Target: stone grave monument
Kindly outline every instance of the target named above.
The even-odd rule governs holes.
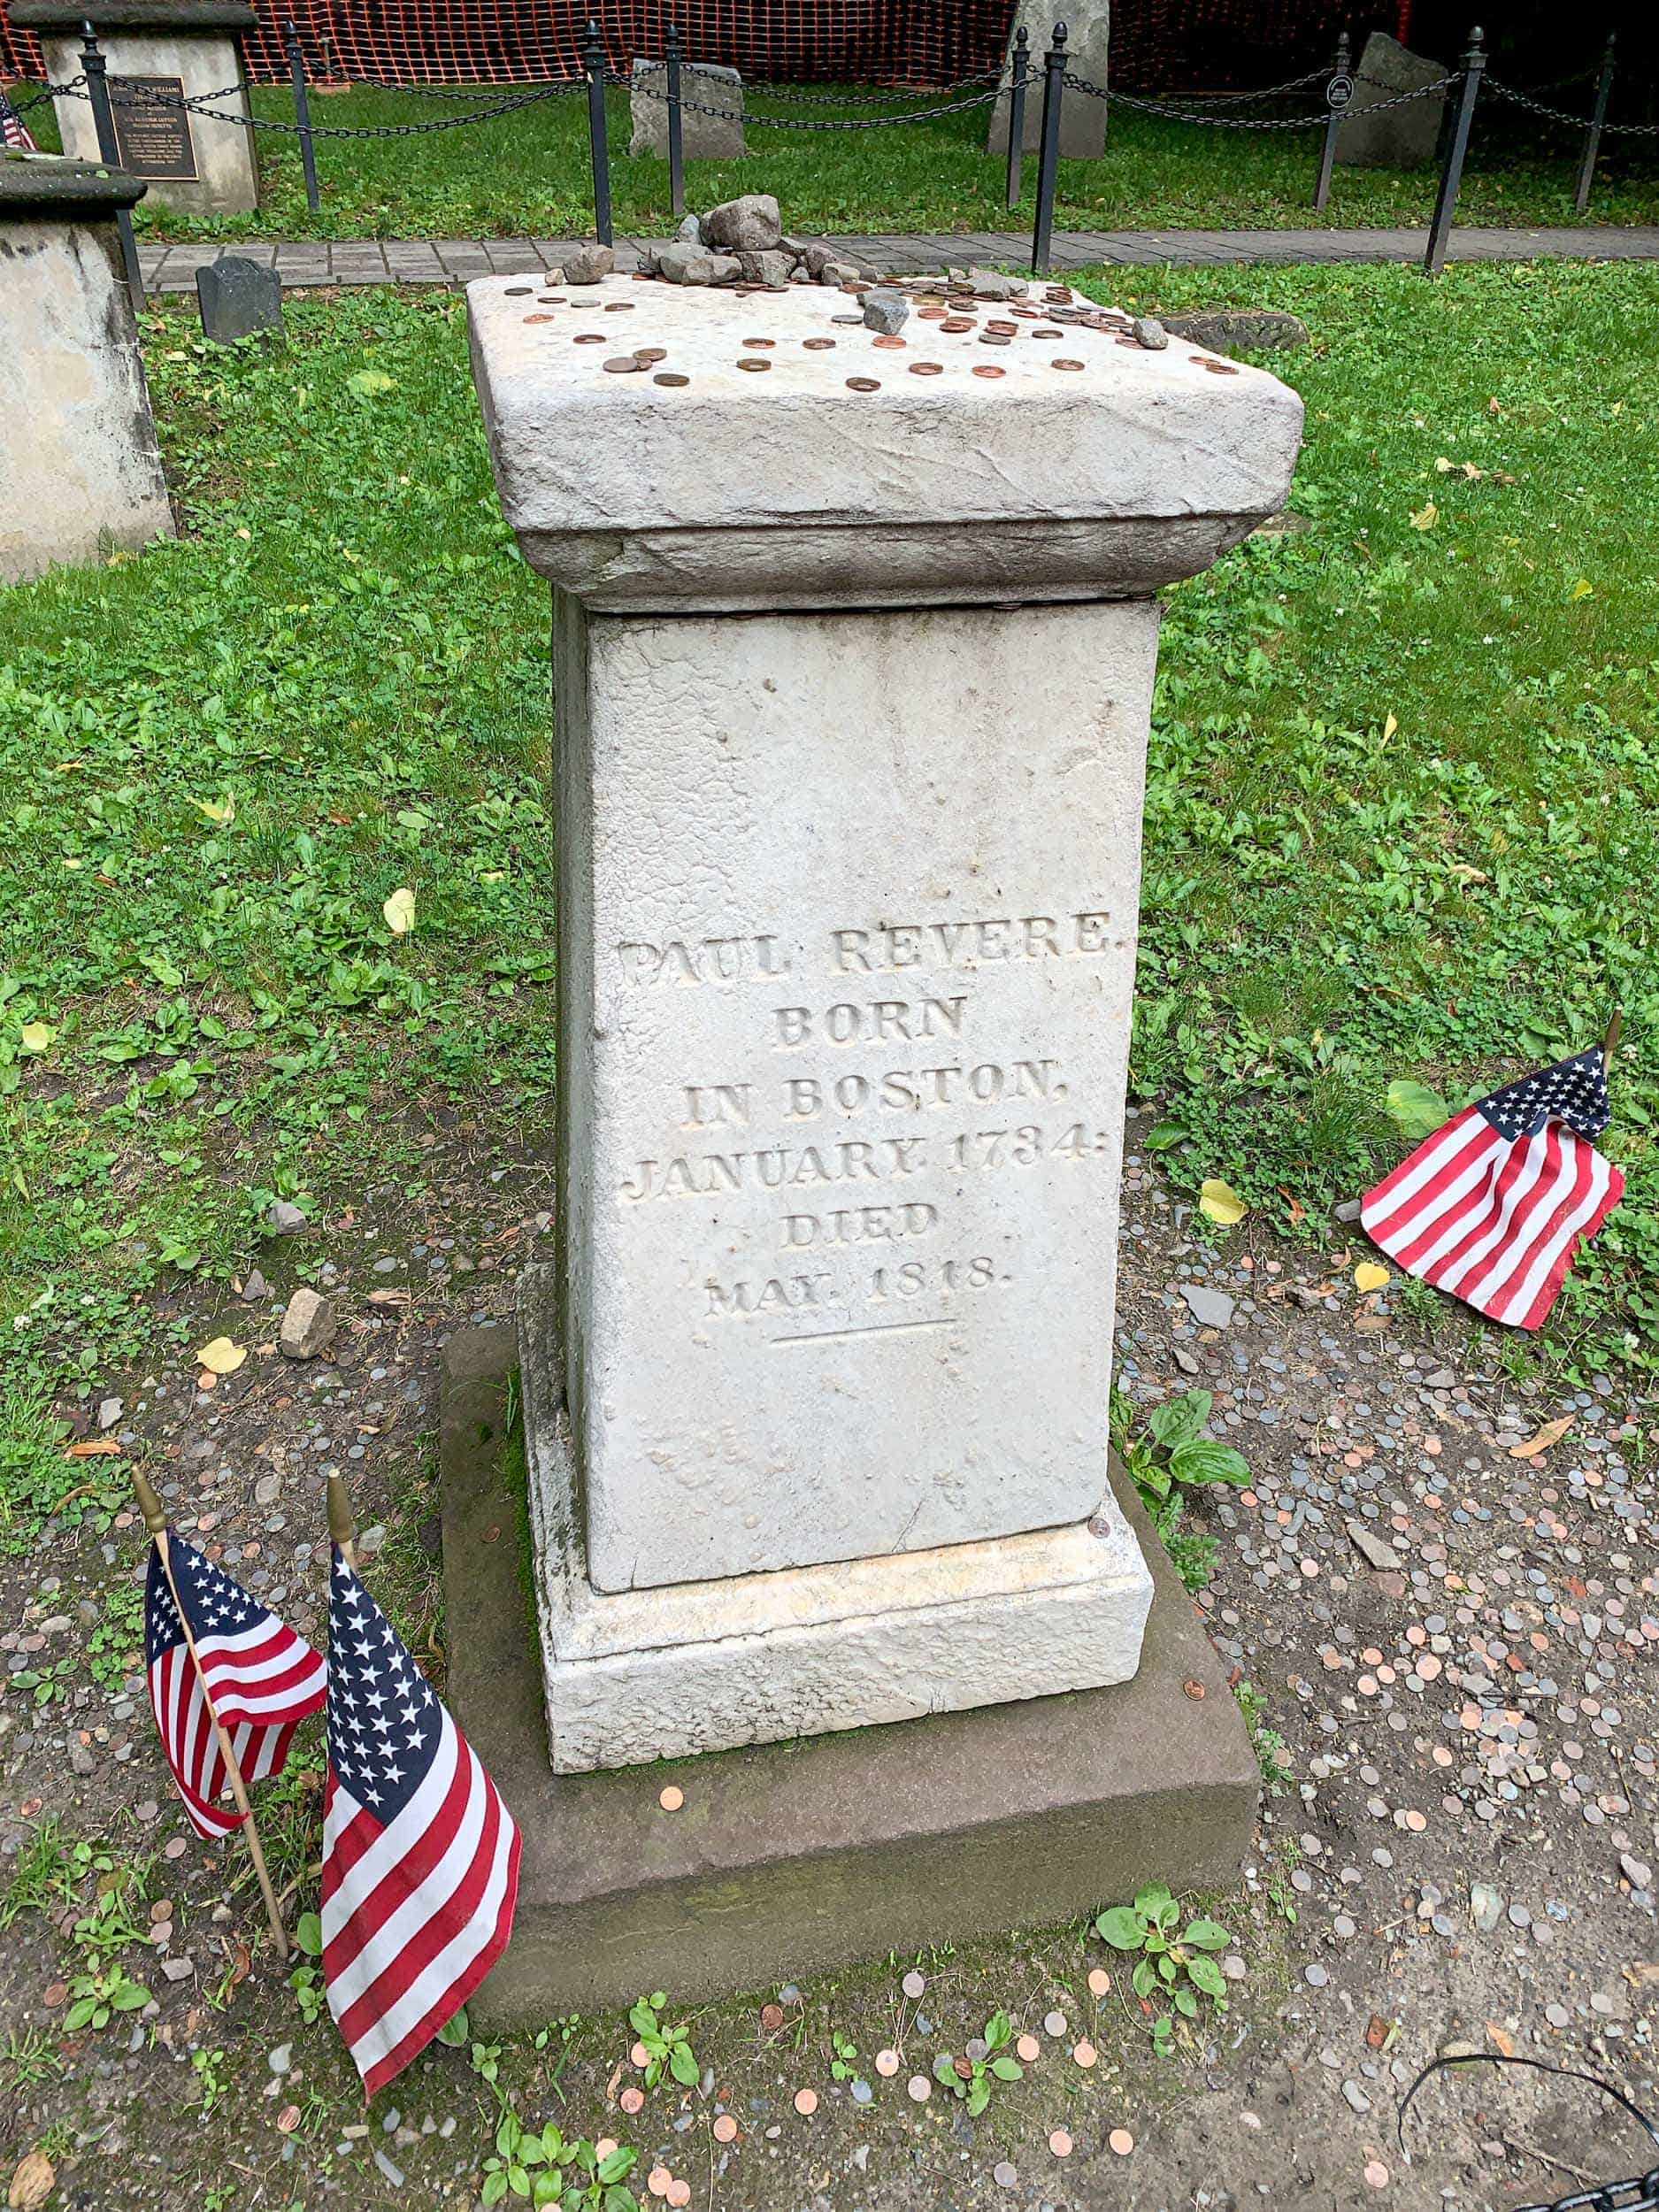
[[[1103,88],[1108,85],[1110,0],[1020,0],[1010,32],[1004,67],[1011,67],[1015,50],[1012,38],[1023,25],[1029,35],[1029,53],[1022,145],[1027,153],[1040,149],[1044,83],[1043,61],[1058,23],[1064,22],[1067,32],[1068,72]],[[1105,152],[1108,102],[1069,88],[1062,99],[1059,154],[1065,158],[1100,158]],[[993,105],[987,139],[987,154],[1003,159],[1007,157],[1010,100],[1005,91]]]
[[[1434,83],[1448,73],[1441,64],[1415,54],[1386,33],[1375,31],[1369,35],[1355,74],[1354,91],[1337,135],[1335,159],[1339,165],[1406,168],[1425,166],[1434,162],[1446,98],[1446,88],[1392,106],[1399,96]]]
[[[1109,1474],[1107,1437],[1122,1119],[1135,955],[1143,767],[1163,584],[1202,570],[1286,500],[1302,403],[1266,373],[1133,340],[1127,319],[1056,291],[1041,303],[933,297],[879,335],[844,290],[703,289],[615,277],[575,291],[488,279],[468,289],[475,369],[503,507],[527,562],[554,584],[559,1070],[557,1253],[520,1284],[521,1438],[505,1435],[506,1333],[466,1332],[449,1348],[443,1445],[452,1697],[526,1835],[518,1933],[489,2001],[508,2017],[650,1986],[728,1988],[907,1942],[1064,1916],[1152,1873],[1226,1879],[1250,1838],[1256,1770],[1240,1721],[1184,1593],[1155,1589],[1132,1486]]]
[[[12,0],[9,19],[40,35],[51,81],[68,84],[81,74],[81,27],[89,19],[104,52],[118,149],[123,168],[146,180],[155,203],[194,214],[241,213],[257,208],[257,164],[238,35],[254,28],[256,10],[236,0]],[[99,151],[93,111],[87,98],[70,94],[55,99],[54,109],[65,151],[95,161]],[[197,113],[176,104],[181,99],[204,100],[212,113]]]
[[[56,565],[95,561],[118,548],[135,548],[174,530],[116,227],[117,210],[134,205],[146,190],[142,180],[67,157],[0,151],[0,359],[5,363],[7,397],[0,414],[0,580],[15,583]]]
[[[196,280],[204,337],[211,342],[230,344],[253,335],[279,339],[283,334],[281,281],[276,270],[242,256],[226,254],[197,269]]]
[[[681,67],[681,142],[684,159],[732,159],[745,156],[743,82],[737,69],[714,65],[684,63]],[[666,160],[669,153],[668,70],[661,60],[636,57],[632,66],[630,107],[631,135],[628,149],[629,157],[651,156]]]

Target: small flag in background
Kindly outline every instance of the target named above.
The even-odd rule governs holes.
[[[180,1604],[176,1606],[157,1542],[150,1546],[145,1605],[147,1674],[152,1707],[165,1755],[192,1824],[204,1838],[219,1839],[241,1824],[242,1813],[218,1802],[229,1778],[201,1686],[204,1678],[245,1783],[280,1773],[296,1726],[325,1703],[325,1663],[320,1655],[219,1568],[170,1529],[165,1536]],[[179,1607],[187,1616],[200,1668],[191,1659]]]
[[[474,1991],[507,1945],[517,1895],[521,1838],[487,1772],[336,1544],[331,1572],[327,1715],[328,1758],[322,1880],[323,1964],[330,2009],[371,2096],[402,2071]]]
[[[0,88],[0,146],[27,152],[38,150],[36,143],[11,102],[4,88]]]
[[[1623,1194],[1624,1177],[1591,1143],[1609,1120],[1605,1048],[1599,1047],[1515,1081],[1464,1109],[1422,1143],[1361,1202],[1361,1222],[1372,1240],[1406,1271],[1459,1297],[1494,1320],[1532,1330],[1541,1325],[1567,1273],[1579,1240],[1594,1234]]]

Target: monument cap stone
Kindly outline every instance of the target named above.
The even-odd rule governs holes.
[[[283,330],[281,281],[275,269],[238,255],[225,255],[196,270],[196,286],[204,336],[211,342],[229,344],[253,335],[280,335]]]

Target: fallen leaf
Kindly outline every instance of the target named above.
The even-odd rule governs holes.
[[[1486,872],[1466,863],[1453,863],[1448,871],[1461,881],[1466,884],[1483,884],[1490,879]]]
[[[386,924],[394,935],[401,936],[412,929],[415,918],[415,895],[411,887],[402,887],[392,893],[383,903],[382,911]]]
[[[1570,602],[1577,602],[1594,595],[1594,586],[1586,579],[1581,577],[1574,584],[1570,593]]]
[[[1221,1225],[1231,1226],[1242,1220],[1249,1209],[1225,1180],[1211,1177],[1204,1180],[1201,1187],[1199,1210],[1207,1217]]]
[[[1509,1447],[1508,1455],[1520,1459],[1531,1459],[1540,1455],[1562,1439],[1574,1425],[1575,1416],[1566,1415],[1545,1424],[1528,1438]]]
[[[1434,501],[1430,499],[1421,510],[1412,512],[1409,517],[1411,526],[1417,530],[1425,532],[1433,528],[1439,518],[1439,511]]]
[[[115,1456],[121,1455],[123,1448],[117,1439],[109,1436],[81,1440],[67,1447],[64,1455],[73,1459],[81,1459],[103,1455]]]
[[[365,368],[346,378],[347,388],[360,398],[368,398],[396,389],[396,380],[382,372]]]
[[[1427,1136],[1450,1118],[1450,1110],[1444,1099],[1424,1085],[1409,1079],[1395,1079],[1390,1082],[1385,1094],[1384,1108],[1406,1138],[1418,1140]]]
[[[1486,2036],[1495,2050],[1506,2058],[1514,2057],[1517,2047],[1515,2038],[1494,2022],[1488,2020],[1485,2024]]]
[[[212,1340],[198,1349],[196,1356],[202,1368],[216,1377],[228,1375],[238,1371],[248,1356],[246,1348],[237,1346],[226,1335]]]
[[[234,795],[227,792],[220,800],[202,800],[192,798],[188,803],[211,822],[219,826],[228,826],[235,819],[235,805]]]
[[[1362,1294],[1385,1287],[1391,1279],[1388,1268],[1376,1262],[1365,1261],[1356,1264],[1353,1271],[1353,1280]]]
[[[39,2212],[52,2193],[56,2180],[55,2168],[44,2153],[37,2148],[27,2154],[14,2171],[8,2192],[6,2202],[12,2212]]]
[[[25,1051],[33,1054],[43,1053],[54,1041],[57,1032],[51,1025],[38,1021],[24,1025],[19,1032],[19,1042]]]
[[[378,1289],[368,1293],[367,1302],[372,1305],[384,1307],[408,1307],[412,1302],[412,1294],[407,1290],[395,1289]]]
[[[1382,741],[1386,744],[1397,732],[1399,727],[1396,717],[1391,710],[1386,716],[1382,734]]]

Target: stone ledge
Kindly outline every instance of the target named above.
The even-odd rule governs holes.
[[[15,27],[37,30],[76,31],[88,19],[95,29],[141,29],[191,33],[201,31],[252,31],[257,21],[256,8],[230,0],[12,0],[7,15]]]
[[[146,180],[122,171],[69,157],[9,150],[0,155],[0,217],[31,219],[57,213],[82,220],[94,220],[134,204],[148,190]]]
[[[1162,1876],[1196,1889],[1230,1885],[1251,1844],[1257,1799],[1257,1765],[1220,1664],[1120,1469],[1112,1468],[1119,1502],[1145,1548],[1156,1586],[1138,1675],[1115,1686],[617,1772],[555,1778],[548,1762],[541,1660],[528,1582],[521,1459],[506,1429],[516,1345],[509,1329],[459,1331],[445,1352],[440,1441],[449,1706],[517,1817],[526,1842],[514,1940],[471,2008],[488,2029],[541,2024],[552,2014],[625,2003],[657,1985],[695,2001],[931,1943],[1064,1922]],[[663,1813],[657,1793],[671,1777],[686,1793],[680,1813]]]

